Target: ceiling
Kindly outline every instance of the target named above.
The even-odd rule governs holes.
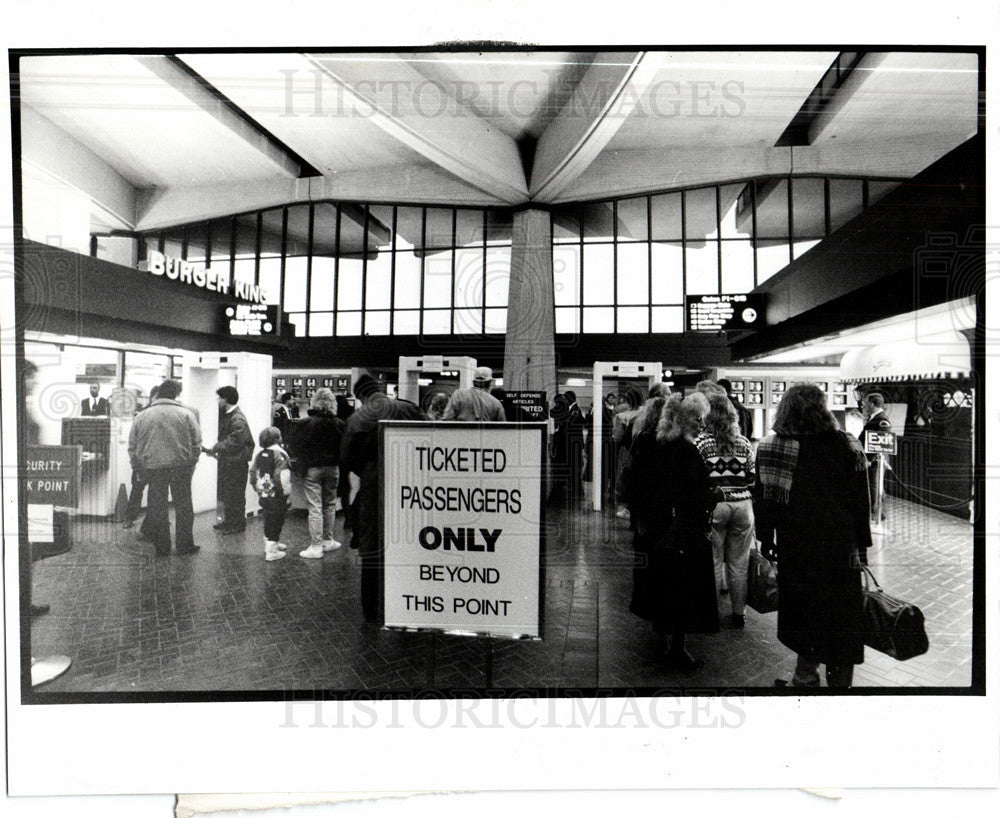
[[[866,53],[809,125],[807,143],[777,146],[779,139],[837,58],[837,51],[465,51],[404,53],[185,53],[174,55],[81,54],[21,57],[20,100],[32,115],[22,117],[22,139],[26,145],[54,127],[93,152],[135,190],[134,229],[151,229],[293,202],[321,200],[492,205],[553,204],[790,173],[909,178],[977,132],[979,77],[975,53]],[[101,191],[79,183],[99,203]]]

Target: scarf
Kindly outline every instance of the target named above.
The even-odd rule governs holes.
[[[771,500],[788,505],[791,486],[799,452],[799,440],[793,437],[785,437],[772,434],[760,442],[757,452],[757,477],[764,499]],[[837,433],[853,463],[855,471],[863,471],[868,467],[867,459],[859,441],[843,432]]]

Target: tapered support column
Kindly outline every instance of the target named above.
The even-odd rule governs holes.
[[[513,227],[508,312],[503,375],[504,387],[509,390],[544,390],[550,402],[556,393],[554,334],[554,306],[550,215],[546,211],[530,209],[516,212],[513,217]]]

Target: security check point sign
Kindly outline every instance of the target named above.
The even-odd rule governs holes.
[[[544,424],[408,422],[380,422],[385,587],[384,618],[385,626],[513,638],[540,638],[542,525],[546,432]]]

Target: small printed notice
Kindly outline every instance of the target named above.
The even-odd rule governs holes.
[[[385,625],[515,638],[540,637],[540,575],[545,427],[491,424],[381,422],[385,562]]]
[[[54,506],[50,504],[44,504],[28,503],[27,508],[27,531],[29,543],[53,543],[55,538],[54,527]]]

